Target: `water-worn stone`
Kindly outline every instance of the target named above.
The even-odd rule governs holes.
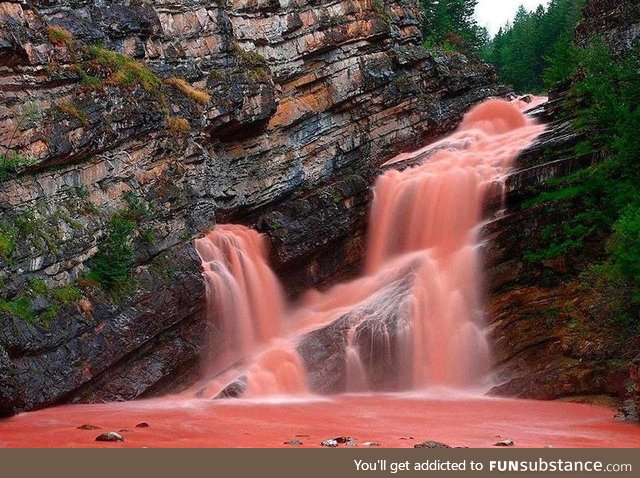
[[[89,424],[84,424],[82,425],[77,427],[77,429],[84,430],[97,430],[101,429],[101,427]]]
[[[414,445],[414,448],[430,448],[434,449],[439,448],[453,448],[449,445],[445,444],[441,442],[433,441],[427,441],[422,443]]]
[[[415,278],[414,270],[418,267],[418,262],[412,262],[386,275],[385,284],[372,296],[347,313],[337,316],[335,320],[328,325],[308,333],[301,340],[298,346],[298,351],[304,362],[310,388],[317,393],[337,393],[344,392],[347,386],[346,367],[347,337],[350,330],[355,328],[354,342],[371,388],[377,390],[397,390],[407,386],[400,382],[402,375],[400,368],[401,351],[406,343],[406,331],[411,318],[410,311],[411,291]]]
[[[124,439],[120,433],[116,432],[106,432],[96,437],[95,441],[104,442],[122,442],[125,440]]]
[[[248,384],[246,376],[242,376],[237,379],[228,385],[213,398],[218,399],[239,398],[245,393]]]
[[[334,439],[326,439],[321,442],[321,446],[328,447],[338,447],[339,445],[338,441]]]
[[[511,439],[504,439],[506,440],[502,440],[494,444],[496,445],[493,446],[500,447],[509,447],[514,446],[514,441]]]

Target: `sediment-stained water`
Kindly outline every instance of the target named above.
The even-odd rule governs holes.
[[[324,439],[351,435],[361,447],[364,442],[378,442],[382,447],[408,448],[427,440],[441,441],[452,446],[475,447],[491,447],[500,440],[512,438],[516,447],[640,447],[640,432],[637,425],[614,422],[612,409],[570,403],[478,398],[431,398],[378,394],[344,396],[303,401],[244,401],[176,400],[168,399],[109,404],[61,406],[23,414],[0,421],[0,447],[285,447],[285,441],[300,440],[304,447],[318,447]],[[124,443],[103,443],[94,441],[100,433],[123,430]],[[81,430],[76,428],[84,424],[99,426],[101,430]],[[150,428],[135,428],[139,422],[148,422]]]

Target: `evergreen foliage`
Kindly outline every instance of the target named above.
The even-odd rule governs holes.
[[[482,45],[488,41],[488,34],[486,29],[477,25],[474,16],[477,0],[419,0],[423,11],[423,19],[424,43],[426,48],[442,48],[449,51],[455,51],[468,54],[476,52]]]
[[[589,47],[575,50],[579,65],[572,74],[576,79],[570,93],[571,100],[568,105],[575,119],[575,126],[588,139],[576,148],[576,153],[588,151],[597,152],[604,160],[589,168],[562,179],[549,182],[547,190],[527,205],[544,203],[567,212],[563,224],[549,224],[542,233],[546,244],[545,249],[527,252],[526,257],[532,263],[565,255],[579,255],[587,239],[603,235],[608,236],[605,263],[592,266],[584,276],[590,286],[602,291],[615,291],[620,297],[611,303],[619,304],[617,317],[631,324],[640,325],[638,306],[640,302],[640,144],[636,137],[640,127],[640,47],[625,58],[616,58],[601,40],[595,38]]]
[[[512,23],[508,24],[501,28],[494,38],[483,46],[480,52],[482,58],[495,66],[503,82],[512,86],[519,93],[539,93],[556,82],[565,79],[576,66],[576,49],[573,44],[573,32],[580,18],[584,0],[552,0],[547,8],[540,4],[534,11],[528,11],[521,5]]]

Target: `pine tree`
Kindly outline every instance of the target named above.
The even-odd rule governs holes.
[[[486,30],[479,27],[476,22],[474,16],[477,0],[421,0],[421,6],[424,13],[423,29],[425,38],[425,46],[430,47],[441,47],[466,53],[476,52],[486,40]]]
[[[491,41],[480,50],[481,57],[495,66],[503,82],[512,85],[517,92],[539,92],[560,79],[571,69],[574,51],[572,46],[573,30],[579,20],[584,0],[551,0],[547,9],[540,5],[533,11],[529,12],[522,5],[518,10],[512,24],[505,25]]]

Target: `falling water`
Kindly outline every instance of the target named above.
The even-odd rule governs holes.
[[[466,115],[458,131],[447,138],[422,150],[394,159],[391,163],[427,156],[423,164],[403,171],[391,171],[380,177],[375,188],[366,266],[369,274],[384,268],[390,259],[414,252],[422,256],[422,261],[413,290],[412,333],[413,352],[412,363],[406,363],[401,369],[410,375],[413,387],[435,384],[461,386],[477,383],[490,369],[490,352],[483,329],[481,300],[482,278],[478,248],[478,234],[487,195],[496,189],[502,195],[502,182],[515,156],[541,132],[542,128],[526,118],[516,105],[500,100],[491,100],[478,106]]]
[[[246,362],[243,372],[249,383],[250,396],[306,391],[303,362],[297,351],[298,343],[305,334],[341,320],[346,321],[344,355],[347,391],[359,391],[368,387],[402,389],[438,385],[461,387],[479,384],[491,365],[490,351],[484,331],[482,308],[482,282],[478,236],[488,198],[502,195],[504,180],[514,157],[544,130],[523,114],[518,105],[501,100],[490,100],[470,110],[459,129],[447,138],[412,153],[400,155],[386,164],[397,169],[413,164],[402,171],[392,170],[381,176],[375,185],[364,276],[349,283],[339,285],[324,293],[310,291],[294,309],[287,311],[280,285],[268,265],[266,244],[260,234],[241,226],[219,226],[195,245],[203,260],[207,286],[209,314],[221,321],[220,334],[216,336],[222,357],[212,369],[219,371],[239,360]]]
[[[238,360],[254,354],[254,352],[282,334],[282,322],[285,310],[282,292],[278,280],[268,265],[265,239],[254,231],[243,226],[233,225],[222,225],[217,227],[206,236],[196,241],[196,248],[202,260],[206,281],[207,315],[221,325],[220,334],[211,334],[212,342],[208,350],[217,355],[214,367],[226,367]]]
[[[244,372],[248,386],[247,395],[269,395],[279,393],[297,393],[306,390],[304,371],[300,358],[288,344],[277,340],[284,332],[283,320],[285,316],[284,294],[276,277],[267,262],[267,245],[263,237],[251,229],[237,225],[223,225],[217,227],[206,236],[196,241],[196,248],[202,260],[206,280],[207,312],[211,324],[219,325],[220,329],[212,331],[209,347],[210,355],[205,362],[205,376],[225,370],[226,377],[234,377],[239,362],[251,362],[250,368]],[[225,377],[217,377],[218,384],[222,385]]]

